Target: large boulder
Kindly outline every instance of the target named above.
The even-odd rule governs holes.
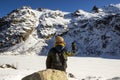
[[[22,79],[23,80],[68,80],[67,77],[66,73],[63,71],[52,69],[48,69],[40,71],[39,71],[27,76]]]

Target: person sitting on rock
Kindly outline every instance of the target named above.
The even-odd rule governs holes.
[[[56,36],[55,41],[55,46],[50,49],[47,56],[46,63],[46,68],[49,69],[54,69],[64,71],[66,72],[67,64],[67,57],[70,56],[74,56],[75,55],[76,47],[75,42],[72,42],[72,51],[70,52],[67,51],[65,47],[66,45],[66,44],[63,37],[59,36]]]

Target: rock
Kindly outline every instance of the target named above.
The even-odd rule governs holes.
[[[7,68],[16,69],[18,68],[13,65],[9,64],[2,64],[4,65],[0,65],[0,68],[4,68],[2,69]]]
[[[67,80],[67,76],[65,72],[63,71],[52,69],[48,69],[40,71],[39,71],[27,76],[22,79],[23,80]]]

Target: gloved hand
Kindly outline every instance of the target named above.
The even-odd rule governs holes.
[[[75,52],[77,48],[76,49],[76,44],[74,40],[72,43],[72,51]]]

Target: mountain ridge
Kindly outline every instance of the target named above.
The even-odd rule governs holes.
[[[41,55],[46,55],[48,51],[54,44],[54,37],[57,35],[62,35],[67,43],[67,47],[70,52],[71,48],[71,42],[74,41],[77,43],[77,47],[78,47],[76,55],[85,55],[99,56],[108,54],[109,55],[120,55],[120,28],[120,4],[116,4],[116,5],[111,4],[111,5],[103,7],[104,8],[98,8],[98,12],[94,11],[90,12],[88,12],[81,10],[77,10],[73,13],[60,11],[61,10],[52,10],[41,8],[39,8],[35,10],[29,7],[23,6],[22,8],[14,10],[11,13],[4,17],[0,19],[0,31],[1,29],[0,36],[0,54],[9,54],[18,55],[23,54],[28,55],[32,55],[36,54]]]

